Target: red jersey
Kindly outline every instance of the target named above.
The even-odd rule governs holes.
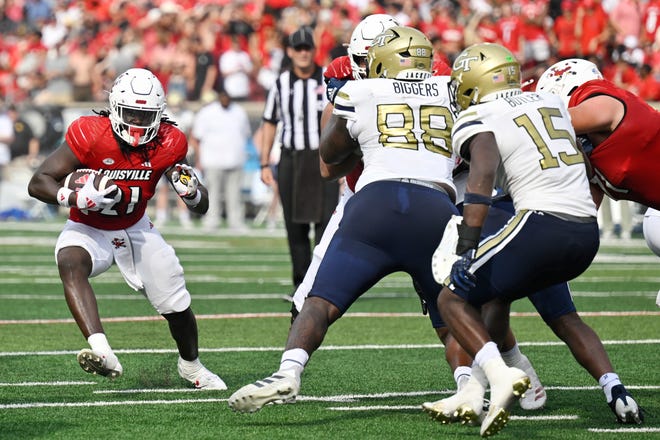
[[[600,95],[610,96],[622,102],[625,107],[625,113],[622,120],[612,134],[606,140],[595,146],[589,157],[590,161],[600,185],[610,197],[617,200],[621,199],[634,201],[655,209],[660,209],[660,173],[658,173],[657,160],[660,155],[660,113],[637,96],[616,86],[607,80],[592,80],[583,84],[571,95],[569,107],[574,107],[589,98]]]
[[[161,123],[156,139],[160,139],[161,143],[151,153],[148,161],[144,162],[139,154],[130,154],[127,158],[122,152],[118,143],[114,137],[109,118],[101,116],[84,116],[75,120],[66,131],[65,140],[84,168],[96,169],[102,172],[114,181],[119,190],[115,199],[115,204],[100,211],[89,211],[85,213],[75,208],[70,209],[70,219],[103,230],[114,230],[128,228],[142,218],[147,207],[147,203],[154,195],[157,183],[165,171],[173,165],[184,161],[188,148],[187,139],[183,133],[172,124]]]

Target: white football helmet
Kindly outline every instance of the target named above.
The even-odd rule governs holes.
[[[536,88],[537,92],[549,93],[561,96],[567,107],[571,95],[577,87],[588,81],[596,79],[603,79],[602,75],[595,64],[587,60],[574,58],[561,61],[553,65],[544,72],[539,79]]]
[[[357,80],[366,78],[366,59],[369,47],[370,47],[374,38],[384,31],[394,26],[400,26],[395,18],[387,14],[373,14],[366,17],[357,25],[352,34],[350,40],[347,50],[351,65],[353,77]]]
[[[160,82],[153,73],[145,69],[131,68],[117,77],[109,94],[110,117],[112,128],[116,135],[133,147],[145,144],[152,140],[157,134],[166,104],[165,92]]]

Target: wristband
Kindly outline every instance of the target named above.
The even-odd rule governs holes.
[[[463,205],[476,204],[480,204],[489,206],[492,205],[492,197],[474,193],[470,193],[466,192],[464,195]]]
[[[261,169],[268,168],[269,166],[269,164],[261,164],[260,167]]]
[[[181,197],[184,202],[187,205],[194,208],[198,205],[201,199],[201,191],[198,189],[194,198],[186,197]]]
[[[477,227],[469,226],[461,223],[457,226],[458,236],[458,240],[456,250],[456,254],[460,255],[467,251],[467,250],[474,249],[476,250],[479,244],[481,232],[481,226]]]
[[[69,188],[65,187],[60,187],[57,193],[57,203],[61,206],[66,208],[70,208],[69,197],[73,192],[74,191]]]

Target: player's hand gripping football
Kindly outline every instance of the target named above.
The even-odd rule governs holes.
[[[111,193],[117,189],[117,186],[113,184],[100,191],[93,185],[95,180],[93,176],[89,176],[82,188],[77,193],[76,204],[77,208],[85,212],[88,211],[96,211],[104,209],[106,207],[111,205],[115,202],[114,198],[106,197]]]
[[[185,198],[196,198],[199,182],[197,176],[196,176],[192,167],[185,164],[176,164],[174,170],[171,175],[172,186],[180,197]]]

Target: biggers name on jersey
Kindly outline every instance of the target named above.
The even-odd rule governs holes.
[[[117,181],[146,181],[150,180],[154,170],[132,169],[108,169],[104,170],[98,170],[111,179]]]

